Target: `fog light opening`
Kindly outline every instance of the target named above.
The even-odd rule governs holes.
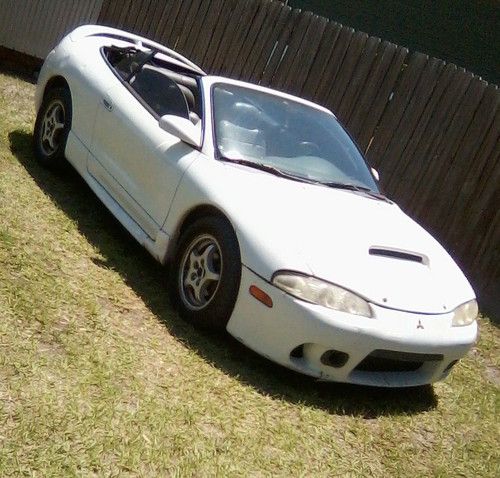
[[[323,365],[329,366],[335,368],[340,368],[344,366],[347,362],[349,358],[348,354],[340,351],[332,350],[328,350],[322,354],[320,360]]]
[[[304,354],[304,344],[301,344],[293,349],[290,353],[290,357],[293,358],[303,358]]]

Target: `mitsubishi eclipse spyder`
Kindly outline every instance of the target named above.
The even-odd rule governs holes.
[[[258,85],[210,75],[177,52],[137,35],[110,28],[90,25],[76,28],[48,55],[40,73],[35,98],[37,115],[34,130],[34,148],[39,163],[53,169],[68,161],[129,233],[161,263],[170,266],[168,291],[180,317],[200,327],[223,329],[254,351],[283,366],[322,380],[391,387],[417,386],[444,379],[476,341],[478,307],[473,290],[464,275],[442,246],[379,190],[377,172],[368,166],[361,152],[331,111],[309,101]]]

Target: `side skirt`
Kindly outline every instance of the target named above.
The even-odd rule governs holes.
[[[158,261],[163,264],[165,264],[167,249],[171,237],[161,230],[157,232],[155,240],[151,239],[148,235],[98,182],[89,173],[87,169],[87,164],[90,154],[88,150],[72,131],[70,133],[68,139],[65,153],[68,160],[86,182],[92,190],[113,215],[132,236]]]

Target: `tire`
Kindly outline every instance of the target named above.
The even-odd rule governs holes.
[[[71,128],[72,116],[72,112],[71,95],[68,88],[53,88],[46,93],[43,100],[36,119],[34,130],[34,148],[36,157],[40,164],[47,168],[53,169],[57,169],[61,167],[65,164],[65,150],[68,137]]]
[[[241,277],[241,260],[238,242],[232,227],[226,219],[220,217],[210,216],[198,220],[187,228],[180,239],[170,276],[170,289],[172,300],[181,317],[199,327],[213,329],[225,329],[234,308],[239,289]]]

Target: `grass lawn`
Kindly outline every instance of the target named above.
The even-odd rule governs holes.
[[[448,381],[415,389],[390,390],[320,383],[273,365],[228,338],[201,332],[182,322],[170,307],[165,292],[165,271],[124,231],[74,172],[56,175],[38,167],[31,150],[34,84],[0,73],[0,477],[9,476],[314,476],[500,476],[499,418],[500,400],[500,329],[482,317],[480,341],[472,353],[455,368]]]

